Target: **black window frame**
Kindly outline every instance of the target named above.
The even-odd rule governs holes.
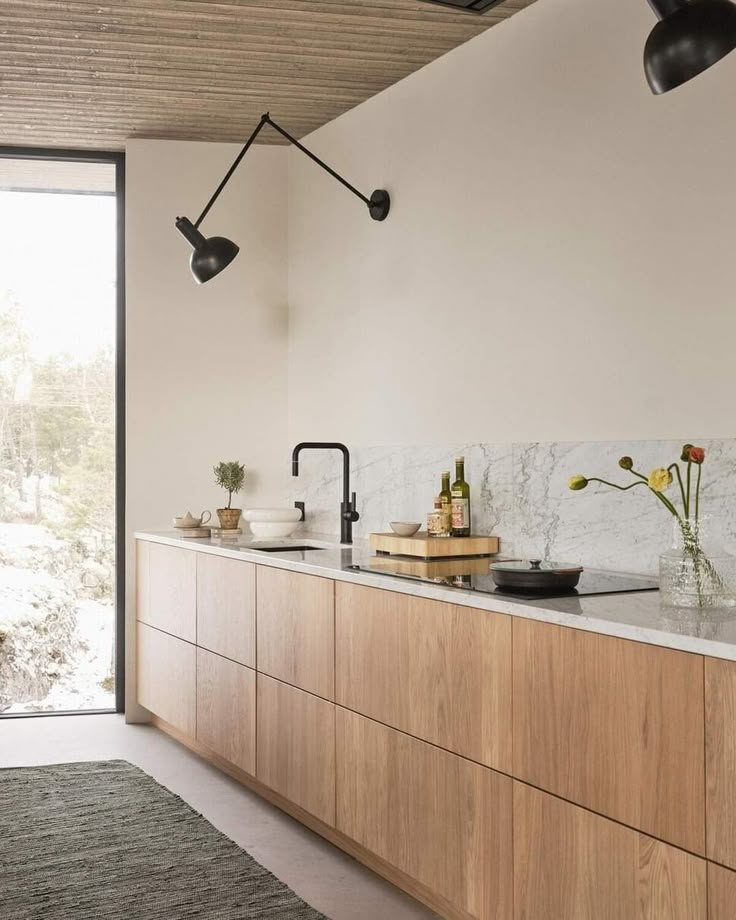
[[[125,334],[126,330],[125,315],[125,153],[120,151],[108,151],[62,148],[42,148],[18,146],[0,146],[0,158],[45,161],[65,161],[114,164],[115,170],[116,230],[116,336],[115,359],[115,465],[115,709],[0,714],[0,718],[29,718],[110,713],[124,713],[125,707],[126,568],[125,471],[125,359],[126,351]]]

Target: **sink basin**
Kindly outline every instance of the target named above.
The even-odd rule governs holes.
[[[261,552],[282,553],[322,550],[325,547],[319,547],[307,545],[271,546],[260,546],[250,545],[242,548],[249,550],[253,550]]]

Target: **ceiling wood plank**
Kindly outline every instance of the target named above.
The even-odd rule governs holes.
[[[469,39],[529,6],[535,0],[508,0],[481,17],[413,0],[128,0],[97,2],[90,0],[3,0],[0,33],[3,61],[0,73],[0,145],[59,146],[118,150],[133,136],[220,141],[242,141],[265,109],[281,119],[296,136],[303,136]],[[283,143],[278,133],[265,131],[259,141]]]

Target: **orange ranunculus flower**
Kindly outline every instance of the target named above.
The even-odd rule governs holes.
[[[703,463],[705,458],[705,452],[704,448],[692,446],[689,450],[689,460],[694,463],[699,465]]]

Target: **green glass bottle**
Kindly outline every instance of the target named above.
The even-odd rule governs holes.
[[[450,486],[450,471],[443,471],[441,474],[441,490],[439,494],[441,502],[441,510],[449,515],[449,519],[451,520],[452,512],[452,496]]]
[[[451,488],[452,506],[452,536],[457,537],[471,536],[470,500],[470,487],[465,480],[464,463],[464,457],[456,457],[456,479]]]

